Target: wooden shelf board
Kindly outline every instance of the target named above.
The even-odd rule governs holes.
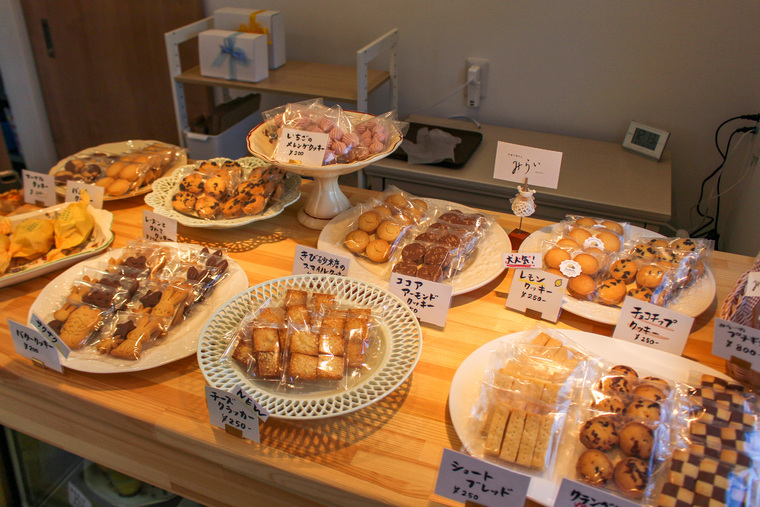
[[[356,68],[335,65],[307,62],[288,61],[283,67],[275,70],[270,70],[268,78],[255,83],[206,77],[201,75],[199,66],[194,67],[187,70],[175,78],[179,83],[224,87],[261,92],[317,97],[338,101],[357,102]],[[368,93],[374,91],[390,78],[389,72],[369,69],[368,74]]]

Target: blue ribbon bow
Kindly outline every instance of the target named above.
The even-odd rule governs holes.
[[[245,63],[247,59],[244,51],[235,48],[235,38],[242,33],[237,32],[225,38],[220,46],[220,53],[212,65],[216,66],[221,65],[225,58],[229,55],[230,79],[235,80],[236,76],[235,63],[238,61]]]

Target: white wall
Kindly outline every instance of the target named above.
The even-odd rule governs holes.
[[[465,81],[465,58],[473,56],[490,60],[488,96],[473,116],[486,123],[616,142],[620,142],[632,118],[672,132],[667,148],[673,152],[673,225],[690,230],[699,225],[691,208],[696,204],[701,180],[721,162],[713,141],[715,129],[723,120],[739,114],[760,113],[760,73],[757,30],[760,25],[760,2],[753,0],[672,0],[657,2],[650,0],[475,0],[467,3],[455,0],[389,0],[378,2],[347,0],[204,0],[207,14],[224,5],[279,10],[285,12],[288,58],[353,66],[357,49],[394,27],[400,30],[399,78],[400,86],[399,114],[403,116],[442,99]],[[424,112],[438,117],[467,113],[463,92]],[[371,102],[373,113],[387,104]],[[643,192],[647,189],[624,189]]]

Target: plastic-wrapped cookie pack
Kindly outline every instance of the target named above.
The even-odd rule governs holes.
[[[134,141],[126,142],[127,151],[118,154],[97,152],[85,155],[79,155],[69,158],[65,163],[63,169],[56,172],[54,176],[57,185],[65,186],[68,181],[78,181],[103,187],[106,196],[117,197],[139,189],[151,183],[164,174],[169,167],[186,155],[186,150],[177,146],[156,142],[138,147]]]
[[[71,350],[80,350],[86,347],[95,348],[100,354],[132,361],[139,360],[146,348],[157,345],[164,336],[190,313],[195,304],[201,302],[226,275],[228,263],[222,250],[212,252],[205,248],[198,250],[184,250],[174,246],[139,240],[131,242],[123,251],[121,257],[109,259],[107,269],[101,270],[84,266],[51,315],[45,317],[48,327],[53,330]]]
[[[267,205],[279,200],[284,190],[284,172],[273,165],[255,165],[252,158],[240,159],[244,162],[221,158],[199,162],[181,169],[175,189],[167,197],[166,205],[181,213],[198,218],[212,220],[257,215],[264,211]]]
[[[379,358],[382,342],[380,329],[383,308],[369,308],[346,304],[333,294],[292,289],[288,289],[281,300],[270,301],[247,315],[230,335],[230,343],[222,359],[239,365],[251,380],[271,382],[284,389],[347,389],[352,380],[371,370]]]
[[[492,353],[481,387],[480,395],[474,406],[466,440],[476,444],[469,450],[474,456],[495,462],[515,464],[528,470],[533,475],[548,478],[552,478],[571,403],[582,394],[588,372],[584,354],[568,343],[562,334],[550,329],[534,331],[524,342],[504,344]]]
[[[397,121],[395,112],[390,112],[364,120],[358,121],[350,115],[346,114],[340,106],[329,107],[324,105],[322,99],[314,99],[301,102],[289,104],[261,113],[267,123],[266,132],[271,144],[277,144],[285,128],[303,131],[328,134],[328,140],[322,165],[359,162],[387,150],[392,131],[406,132],[409,123]],[[277,147],[271,156],[277,158]]]

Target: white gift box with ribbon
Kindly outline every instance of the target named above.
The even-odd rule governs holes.
[[[285,30],[284,14],[280,11],[268,10],[256,10],[244,8],[227,7],[214,10],[214,29],[231,30],[252,33],[261,33],[268,36],[268,47],[269,69],[277,69],[286,63]]]
[[[266,79],[268,75],[267,36],[262,34],[256,34],[224,30],[212,29],[200,33],[198,37],[199,41],[199,50],[200,68],[202,76],[242,81],[257,82]]]

